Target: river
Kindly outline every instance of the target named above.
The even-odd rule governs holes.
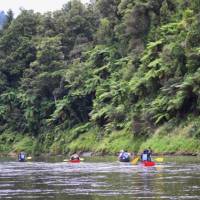
[[[31,162],[26,162],[22,163],[14,161],[9,158],[0,158],[0,199],[23,200],[48,200],[52,199],[57,200],[118,200],[143,199],[169,199],[177,200],[184,199],[193,199],[197,200],[200,199],[200,159],[196,157],[167,157],[164,162],[156,165],[155,167],[144,167],[140,165],[132,165],[129,163],[120,163],[109,157],[101,157],[99,158],[86,158],[84,162],[77,164],[71,164],[66,162],[62,162],[62,158],[58,158],[55,160],[49,159],[51,160],[45,159],[45,161],[35,160]]]

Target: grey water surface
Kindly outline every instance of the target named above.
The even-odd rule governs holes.
[[[129,163],[120,163],[108,157],[103,158],[93,158],[87,159],[83,162],[78,164],[71,164],[66,162],[62,162],[62,159],[54,161],[53,160],[24,162],[22,163],[11,160],[8,158],[0,158],[0,199],[23,200],[48,200],[52,199],[57,200],[118,200],[143,199],[168,199],[179,200],[183,199],[188,200],[193,199],[200,200],[200,159],[196,157],[169,157],[165,159],[165,162],[158,164],[154,167],[144,167],[141,165],[133,165]]]

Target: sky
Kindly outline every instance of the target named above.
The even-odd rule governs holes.
[[[0,0],[0,10],[2,10],[6,12],[9,10],[7,9],[12,9],[12,12],[13,10],[15,16],[19,14],[20,11],[19,10],[20,7],[26,9],[31,9],[35,11],[35,12],[39,12],[43,13],[48,11],[52,11],[61,9],[63,4],[67,3],[68,0]],[[90,2],[89,1],[89,0],[80,0],[84,3]]]

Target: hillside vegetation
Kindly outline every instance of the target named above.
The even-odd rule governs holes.
[[[200,0],[98,0],[86,5],[77,0],[73,0],[64,5],[61,10],[44,14],[36,13],[31,10],[21,10],[21,14],[14,19],[11,10],[7,14],[7,19],[3,29],[0,33],[0,151],[5,152],[25,150],[30,153],[39,154],[40,152],[57,154],[78,151],[89,151],[107,153],[115,153],[122,149],[133,151],[139,151],[150,145],[155,153],[200,153],[200,29]]]

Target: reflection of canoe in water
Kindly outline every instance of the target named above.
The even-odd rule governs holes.
[[[149,161],[143,161],[142,163],[143,165],[148,167],[149,166],[155,166],[155,162]]]
[[[70,163],[78,163],[82,162],[78,159],[74,159],[76,160],[69,160]]]
[[[26,162],[26,160],[24,159],[20,159],[17,161],[22,162]]]

